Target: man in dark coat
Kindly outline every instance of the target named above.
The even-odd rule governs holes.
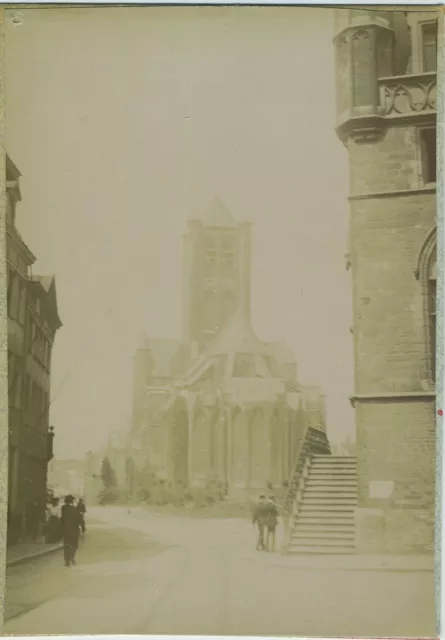
[[[278,522],[278,510],[275,504],[274,496],[269,496],[268,501],[265,508],[266,512],[267,541],[268,549],[274,551],[275,549],[275,539],[276,529]]]
[[[65,566],[70,566],[75,564],[75,557],[77,550],[81,523],[78,509],[74,505],[74,497],[70,495],[65,497],[65,503],[61,511],[61,525],[64,548],[64,554]]]
[[[265,497],[266,496],[262,495],[259,497],[259,501],[255,507],[253,513],[252,523],[257,525],[258,531],[258,536],[256,549],[260,551],[267,550],[267,548],[264,542],[264,535],[266,524],[266,506]]]

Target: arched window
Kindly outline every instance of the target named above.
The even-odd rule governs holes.
[[[218,271],[217,252],[212,249],[207,249],[205,256],[205,275],[211,278],[216,276]]]
[[[203,303],[204,328],[208,330],[215,330],[218,325],[219,316],[218,299],[217,292],[213,291],[206,291],[204,297]]]
[[[234,255],[233,251],[224,251],[222,255],[222,270],[223,276],[229,277],[233,275],[234,269]]]
[[[422,289],[426,356],[428,378],[430,383],[434,384],[436,376],[436,262],[437,258],[436,243],[436,228],[434,227],[427,236],[419,253],[417,266],[415,274],[421,285]]]
[[[223,321],[225,322],[230,319],[234,312],[235,308],[235,297],[232,291],[227,290],[223,292],[222,299],[222,311]]]
[[[429,332],[431,355],[431,367],[432,381],[435,382],[436,374],[436,265],[437,261],[436,250],[434,252],[429,262],[428,269],[427,295],[428,301],[428,314]]]

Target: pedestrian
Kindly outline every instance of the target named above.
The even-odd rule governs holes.
[[[86,507],[84,502],[82,498],[79,498],[77,505],[77,508],[79,516],[81,531],[84,536],[86,528],[85,521]]]
[[[268,550],[275,551],[275,540],[276,530],[278,522],[278,510],[275,504],[275,500],[273,495],[269,496],[267,504],[265,508],[266,512],[267,541]]]
[[[64,556],[65,566],[69,567],[76,564],[75,559],[76,552],[77,552],[80,528],[80,519],[78,510],[74,505],[74,497],[71,495],[67,495],[64,500],[65,504],[62,508],[61,519],[61,523],[64,551]]]
[[[48,517],[46,525],[46,543],[55,543],[59,541],[61,536],[61,528],[60,515],[59,498],[53,498],[49,507],[48,512]]]
[[[256,548],[257,551],[267,551],[267,547],[264,542],[264,537],[266,522],[266,503],[264,495],[260,495],[259,500],[257,504],[254,509],[253,514],[252,523],[257,525],[258,531],[258,536]]]

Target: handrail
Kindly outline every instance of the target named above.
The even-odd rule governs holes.
[[[284,516],[288,515],[285,521],[285,537],[283,548],[284,554],[291,538],[293,523],[299,504],[303,498],[304,484],[309,468],[312,456],[315,455],[329,455],[331,452],[329,442],[324,431],[310,427],[306,427],[304,434],[300,442],[292,475],[283,503]]]
[[[295,463],[287,490],[284,499],[283,503],[283,507],[285,511],[291,511],[292,507],[293,499],[291,502],[290,508],[288,508],[288,503],[294,481],[298,471],[299,466],[301,463],[300,459],[302,455],[305,445],[307,436],[310,428],[306,425],[304,434],[299,444],[299,448],[296,456]]]

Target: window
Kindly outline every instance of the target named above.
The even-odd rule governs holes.
[[[11,225],[15,224],[14,223],[14,206],[11,194],[7,192],[7,223]]]
[[[233,314],[235,310],[235,297],[232,291],[224,291],[222,298],[222,309],[223,323],[230,319]]]
[[[232,276],[234,271],[234,253],[231,251],[224,251],[222,258],[222,271],[224,276]]]
[[[432,372],[432,378],[435,382],[436,374],[436,256],[435,254],[431,257],[428,273],[428,311],[429,319],[430,341]]]
[[[204,329],[211,330],[215,330],[217,327],[219,319],[219,315],[218,300],[217,292],[213,291],[207,291],[204,296],[204,308],[203,312],[204,320]]]
[[[20,325],[24,325],[25,321],[26,309],[26,285],[21,287],[19,305],[18,318]]]
[[[211,277],[215,276],[217,273],[217,252],[213,250],[207,250],[205,257],[205,272],[206,276]]]
[[[421,142],[422,170],[424,183],[436,183],[436,127],[433,128],[428,128],[420,130]]]
[[[22,373],[23,359],[8,351],[8,403],[9,407],[20,408],[21,406],[22,378]]]
[[[15,273],[12,277],[11,288],[10,293],[9,312],[9,316],[13,319],[17,319],[19,310],[20,294],[20,289],[19,278]]]
[[[437,69],[437,22],[435,22],[424,24],[421,29],[422,49],[422,64],[423,72],[435,72]]]

